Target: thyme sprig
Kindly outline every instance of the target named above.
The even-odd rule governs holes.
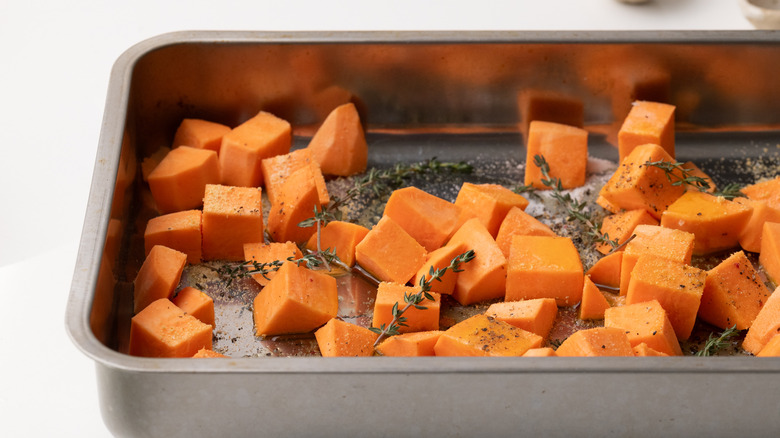
[[[254,274],[261,274],[266,280],[270,280],[268,274],[277,271],[283,264],[284,260],[276,260],[269,262],[258,262],[254,260],[250,260],[235,264],[226,264],[221,266],[216,270],[220,276],[228,278],[225,285],[229,287],[235,279],[244,278]],[[289,257],[287,261],[293,261],[293,257]]]
[[[461,264],[471,262],[475,256],[474,250],[469,250],[453,258],[448,266],[438,269],[431,266],[428,276],[423,275],[420,279],[418,292],[414,293],[404,293],[404,300],[405,306],[400,309],[398,303],[394,304],[391,310],[393,318],[388,324],[381,324],[380,327],[371,327],[370,330],[379,335],[373,344],[375,348],[383,340],[387,337],[397,335],[401,327],[407,326],[406,322],[407,318],[402,315],[412,307],[421,310],[427,309],[420,304],[426,299],[433,301],[434,297],[430,293],[433,281],[440,281],[447,271],[458,272],[462,272]]]
[[[711,187],[710,182],[705,178],[700,176],[694,175],[694,169],[685,167],[685,163],[664,161],[665,160],[651,161],[647,160],[644,165],[656,167],[664,171],[668,181],[674,186],[690,186],[702,192],[708,191]],[[740,185],[733,183],[729,183],[721,190],[714,192],[713,195],[723,197],[729,200],[732,200],[737,197],[746,197],[740,190]]]
[[[721,349],[729,347],[732,343],[731,338],[738,336],[739,332],[736,328],[736,323],[735,325],[723,331],[720,335],[716,337],[711,333],[703,349],[697,352],[694,356],[702,357],[706,357],[715,355]]]
[[[586,211],[587,203],[575,200],[569,193],[565,193],[559,178],[550,177],[550,168],[543,155],[534,155],[534,163],[540,170],[543,177],[541,180],[542,184],[552,189],[552,197],[560,203],[566,210],[567,215],[566,221],[577,221],[584,225],[586,236],[595,244],[605,244],[610,246],[613,251],[618,249],[622,246],[617,239],[610,239],[607,233],[603,234],[600,231],[600,225],[595,223]]]

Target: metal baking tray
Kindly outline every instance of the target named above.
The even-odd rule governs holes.
[[[523,132],[526,114],[521,96],[530,90],[561,93],[582,100],[591,156],[615,161],[614,135],[632,99],[663,100],[677,105],[677,160],[692,160],[712,173],[716,181],[752,182],[757,168],[777,172],[780,137],[780,34],[767,32],[372,32],[344,33],[184,32],[161,35],[133,46],[120,57],[112,70],[94,175],[66,315],[67,329],[76,346],[95,361],[102,415],[110,431],[118,436],[565,436],[577,433],[596,436],[777,436],[780,428],[780,359],[745,356],[648,358],[323,358],[259,353],[250,332],[233,358],[214,360],[136,358],[125,354],[133,280],[142,259],[142,229],[149,216],[140,170],[142,158],[169,142],[182,117],[204,118],[235,126],[262,108],[290,121],[294,128],[295,147],[304,146],[334,99],[355,101],[364,120],[370,149],[369,165],[379,167],[437,157],[447,161],[468,160],[484,170],[473,178],[518,180],[524,159]],[[235,340],[224,336],[222,350]],[[446,197],[453,187],[438,187]]]

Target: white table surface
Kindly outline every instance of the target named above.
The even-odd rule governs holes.
[[[736,0],[655,0],[637,7],[610,0],[487,0],[483,2],[455,0],[333,1],[167,1],[135,0],[131,2],[0,0],[0,169],[0,414],[3,436],[69,436],[93,437],[110,436],[100,417],[93,362],[80,352],[68,338],[64,326],[65,307],[72,277],[96,151],[110,69],[116,58],[134,43],[159,34],[180,30],[655,30],[748,30],[753,28],[741,14]]]

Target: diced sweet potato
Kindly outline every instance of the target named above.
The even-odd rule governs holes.
[[[633,347],[634,355],[638,357],[667,357],[671,355],[653,349],[645,343],[641,343]]]
[[[232,130],[230,127],[219,123],[201,119],[185,118],[181,122],[175,133],[172,148],[183,146],[188,146],[196,148],[212,150],[219,153],[223,136]]]
[[[639,225],[634,229],[635,238],[625,246],[624,253],[621,264],[620,295],[626,295],[630,276],[639,257],[643,255],[654,255],[667,258],[685,264],[690,264],[694,245],[694,235],[684,231],[649,225]]]
[[[202,348],[194,355],[191,357],[196,358],[228,358],[229,356],[224,355],[214,351],[210,349]]]
[[[761,357],[780,357],[780,334],[775,334],[770,340],[761,350],[756,356]]]
[[[748,222],[741,231],[739,238],[739,244],[744,250],[757,253],[761,251],[761,240],[764,223],[769,222],[776,222],[780,223],[780,207],[776,208],[771,207],[767,200],[755,200],[739,197],[734,199],[734,202],[746,205],[752,208],[752,213]]]
[[[447,245],[460,245],[468,250],[474,250],[476,256],[470,262],[461,266],[462,272],[458,272],[455,288],[452,295],[460,304],[467,305],[479,302],[504,297],[506,288],[506,260],[495,241],[488,231],[479,219],[474,218],[465,222],[452,237]]]
[[[456,324],[445,331],[440,336],[434,347],[436,356],[522,356],[528,349],[541,347],[543,340],[540,336],[497,320],[486,315],[476,315]]]
[[[151,357],[193,357],[201,348],[212,349],[212,326],[204,323],[183,311],[166,298],[162,298],[151,303],[131,319],[129,354],[136,356]]]
[[[619,162],[626,157],[638,146],[650,143],[660,145],[671,157],[675,157],[675,129],[674,116],[675,106],[663,103],[644,101],[636,101],[623,122],[618,134]]]
[[[430,273],[431,268],[438,270],[450,266],[453,259],[467,251],[465,244],[454,244],[444,246],[429,253],[426,258],[425,262],[415,275],[412,282],[415,285],[419,285],[423,276],[429,281],[432,277]],[[431,283],[431,290],[438,293],[445,294],[453,294],[457,281],[458,272],[448,269],[443,275]]]
[[[459,224],[460,208],[448,201],[423,191],[415,187],[406,187],[394,191],[390,196],[385,207],[383,215],[390,217],[429,252],[440,248],[453,233]]]
[[[269,264],[276,261],[285,262],[291,257],[294,259],[299,259],[303,256],[300,250],[293,242],[273,242],[267,243],[258,242],[254,243],[245,243],[243,247],[244,249],[244,261],[251,261],[262,264]],[[276,271],[269,270],[264,276],[261,272],[252,274],[252,278],[262,286],[267,285],[270,280],[276,275]]]
[[[505,257],[509,257],[511,242],[512,237],[516,235],[532,235],[553,237],[557,235],[546,225],[527,213],[517,207],[512,207],[506,215],[500,226],[499,230],[496,237],[496,241]]]
[[[364,133],[357,110],[354,104],[350,102],[337,107],[328,116],[312,138],[308,146],[314,160],[319,163],[323,173],[327,175],[348,176],[360,173],[366,170],[367,163],[368,149]]]
[[[328,203],[330,199],[326,184],[323,176],[318,164],[312,159],[310,150],[306,149],[299,149],[289,153],[268,158],[262,159],[261,166],[264,182],[265,192],[271,205],[276,203],[276,194],[281,188],[288,176],[301,168],[309,166],[314,166],[312,173],[318,192],[320,204],[324,205]]]
[[[756,317],[746,335],[742,344],[742,348],[750,353],[757,354],[765,347],[768,342],[780,332],[780,286],[774,290]]]
[[[215,327],[215,319],[214,304],[212,298],[203,292],[193,287],[185,287],[176,294],[171,301],[178,307],[187,313],[193,316],[202,322]]]
[[[709,187],[704,191],[708,193],[713,193],[716,191],[717,187],[711,177],[703,171],[694,163],[690,161],[686,161],[688,162],[683,163],[683,168],[693,177],[701,178],[706,182]],[[686,185],[685,187],[687,191],[700,191],[698,187],[694,185]]]
[[[338,297],[336,280],[329,275],[311,270],[291,262],[285,262],[274,277],[255,298],[253,305],[255,329],[257,335],[272,335],[309,332],[321,326],[336,316],[338,309]]]
[[[219,182],[219,171],[217,155],[214,151],[189,147],[181,147],[171,150],[148,176],[148,183],[156,205],[162,214],[199,208],[203,203],[205,188],[207,184],[215,184]]]
[[[342,262],[351,267],[355,265],[355,248],[363,239],[368,234],[369,230],[363,226],[349,222],[341,221],[331,221],[321,229],[320,236],[320,244],[322,250],[330,249],[336,251],[336,255]],[[317,249],[317,236],[316,231],[307,242],[306,247],[313,251]]]
[[[654,350],[670,355],[682,355],[682,351],[671,323],[666,312],[657,300],[644,302],[606,309],[604,326],[622,329],[626,334],[633,348],[643,344]]]
[[[584,124],[584,105],[581,99],[568,95],[549,90],[531,89],[524,89],[518,95],[518,107],[521,117],[520,130],[527,142],[530,123],[534,121],[541,121],[552,122],[582,128]]]
[[[406,305],[404,298],[405,294],[412,295],[418,292],[419,288],[402,285],[394,283],[381,282],[378,287],[373,312],[372,326],[378,328],[389,325],[393,318],[392,310],[395,305],[399,309],[403,309]],[[426,309],[411,307],[404,312],[403,316],[407,320],[399,328],[399,333],[404,333],[435,330],[439,330],[439,318],[441,299],[439,293],[431,292],[430,294],[435,300],[424,299],[418,304]]]
[[[638,260],[630,276],[630,280],[626,297],[626,304],[634,304],[657,300],[666,312],[679,341],[688,339],[693,328],[701,301],[706,278],[706,271],[675,261],[652,255],[643,255]]]
[[[533,186],[538,189],[550,189],[540,181],[544,178],[540,168],[534,164],[534,157],[538,155],[543,156],[549,167],[549,176],[558,179],[564,190],[579,187],[585,184],[588,154],[587,142],[588,132],[582,128],[556,123],[540,121],[531,121],[526,146],[526,161],[524,179],[524,184]]]
[[[383,356],[406,357],[435,356],[434,346],[443,332],[438,330],[433,331],[428,331],[402,334],[390,337],[381,342],[375,349]]]
[[[364,327],[349,323],[336,318],[333,318],[315,332],[315,337],[322,356],[325,357],[348,357],[371,356],[374,354],[374,350],[373,345],[379,335]]]
[[[381,281],[392,282],[405,285],[414,275],[423,264],[427,255],[426,250],[420,244],[389,217],[384,216],[367,234],[355,248],[356,261],[363,268],[375,276]]]
[[[134,282],[134,313],[138,313],[151,303],[162,298],[170,298],[179,282],[182,272],[187,260],[187,254],[162,246],[158,245],[153,247],[140,268]]]
[[[171,148],[164,146],[162,146],[153,153],[147,157],[143,159],[141,164],[142,170],[142,177],[143,181],[148,181],[148,178],[151,173],[159,164],[171,150]]]
[[[310,165],[299,169],[289,175],[279,189],[275,198],[276,203],[271,205],[267,223],[267,229],[272,239],[278,242],[292,241],[298,244],[305,243],[316,231],[316,227],[299,227],[300,222],[313,217],[315,209],[321,209],[319,193],[316,182],[317,178],[316,169]]]
[[[539,298],[554,298],[559,306],[570,306],[580,302],[582,296],[584,276],[583,269],[578,252],[570,238],[564,237],[530,236],[513,236],[509,258],[507,264],[507,276],[505,300],[510,301]]]
[[[764,269],[770,281],[777,285],[780,285],[780,223],[766,222],[763,227],[761,246],[761,251],[759,255],[759,262]]]
[[[159,216],[149,219],[144,234],[144,241],[145,251],[147,255],[155,245],[162,245],[182,252],[187,254],[187,261],[191,264],[200,263],[202,258],[202,243],[201,224],[202,212],[198,210],[188,210]]]
[[[597,286],[593,283],[589,277],[585,276],[581,302],[580,304],[579,311],[580,319],[585,320],[595,320],[604,319],[604,314],[606,310],[610,308],[610,304],[606,299]]]
[[[203,258],[207,260],[223,260],[240,261],[244,260],[244,252],[243,245],[247,242],[262,242],[264,238],[263,233],[263,212],[261,192],[261,188],[224,186],[220,185],[208,185],[206,189],[202,219],[202,236]]]
[[[600,230],[602,234],[607,236],[611,240],[617,240],[619,244],[625,243],[633,234],[637,225],[659,225],[659,221],[654,218],[644,209],[635,209],[610,215],[604,218]],[[603,254],[607,254],[612,250],[612,246],[605,243],[598,244],[596,249]]]
[[[698,255],[711,253],[735,247],[739,242],[739,237],[751,216],[752,208],[743,204],[731,201],[699,191],[687,191],[663,212],[661,220],[661,226],[690,232],[695,236],[693,253]]]
[[[775,176],[777,177],[743,187],[740,191],[746,195],[749,199],[756,200],[763,200],[767,202],[769,206],[780,210],[780,176]]]
[[[726,329],[735,325],[738,330],[744,330],[749,328],[771,292],[764,284],[748,258],[742,251],[738,251],[707,272],[705,286],[698,314],[701,319],[721,329]]]
[[[223,185],[246,187],[259,187],[263,182],[261,163],[263,159],[288,153],[290,149],[292,140],[290,123],[270,113],[261,111],[256,115],[233,129],[223,136],[219,157],[221,181]]]
[[[557,356],[579,356],[586,357],[609,356],[634,356],[632,348],[627,336],[623,330],[615,328],[602,327],[580,330],[574,333],[570,336],[560,345],[556,351]]]
[[[595,284],[617,289],[620,285],[620,278],[623,255],[623,251],[619,251],[606,255],[595,262],[592,267],[585,272]]]
[[[548,347],[541,347],[539,348],[532,348],[526,351],[522,356],[525,357],[558,357],[557,353],[552,348]]]
[[[485,312],[485,315],[495,318],[496,320],[503,321],[517,327],[536,334],[546,340],[552,328],[558,313],[558,309],[555,300],[551,298],[541,298],[537,299],[518,301],[502,302],[491,304]]]
[[[497,235],[501,224],[512,207],[516,207],[524,210],[529,202],[523,197],[502,186],[494,184],[475,184],[464,182],[461,187],[455,201],[455,205],[463,209],[468,214],[479,219],[494,239]]]

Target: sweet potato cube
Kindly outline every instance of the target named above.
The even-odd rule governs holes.
[[[610,356],[634,356],[633,350],[625,332],[621,329],[606,327],[579,330],[571,335],[560,345],[556,351],[557,356],[572,356],[587,357]]]
[[[285,262],[290,258],[299,259],[303,256],[300,250],[293,242],[271,242],[269,243],[258,242],[254,243],[245,243],[243,247],[244,249],[244,260],[266,265],[269,271],[265,273],[257,273],[251,274],[253,279],[262,286],[266,286],[271,279],[276,275],[277,271],[271,270],[273,262]]]
[[[138,313],[151,303],[162,298],[170,298],[178,284],[188,256],[181,252],[157,244],[151,250],[138,272],[134,282],[134,313]]]
[[[223,135],[219,156],[221,179],[222,185],[245,187],[259,187],[263,182],[261,163],[263,159],[288,153],[292,143],[291,126],[288,122],[270,113],[261,111],[256,115]]]
[[[474,259],[460,267],[462,271],[458,273],[454,290],[452,295],[461,305],[467,305],[479,302],[504,297],[506,288],[506,259],[494,239],[479,219],[473,218],[464,223],[452,237],[448,245],[457,246],[459,245],[466,250],[474,250],[475,254]]]
[[[670,355],[682,355],[682,351],[670,321],[664,309],[657,300],[649,301],[606,309],[604,326],[624,330],[633,348],[643,343],[654,350]]]
[[[746,186],[740,190],[743,193],[751,200],[765,200],[772,208],[780,208],[780,176],[776,176],[775,178]]]
[[[557,235],[546,225],[527,213],[517,207],[512,207],[507,214],[501,224],[496,237],[496,241],[505,257],[509,257],[511,242],[512,237],[516,235],[532,235],[553,237]]]
[[[780,334],[775,334],[770,340],[761,350],[756,356],[761,357],[780,357]]]
[[[683,167],[691,176],[696,177],[703,179],[708,186],[704,191],[711,194],[715,192],[717,188],[714,182],[711,177],[702,170],[694,163],[690,161],[686,161],[688,162],[683,163]],[[693,185],[685,185],[686,191],[700,191],[698,186]]]
[[[526,351],[522,356],[525,357],[558,357],[557,353],[552,348],[548,347],[541,347],[539,348],[532,348]]]
[[[333,318],[324,325],[315,331],[315,337],[322,356],[325,357],[348,357],[371,356],[374,354],[374,350],[373,345],[379,335],[364,327],[349,323],[336,318]]]
[[[586,275],[597,285],[605,287],[618,289],[620,285],[620,280],[621,268],[623,257],[623,251],[617,251],[601,258],[596,261],[591,268],[586,271]]]
[[[771,292],[763,283],[747,256],[742,251],[738,251],[707,272],[706,280],[698,315],[703,320],[722,329],[726,329],[735,325],[738,330],[744,330],[749,328]]]
[[[336,316],[338,309],[338,301],[337,284],[335,278],[323,273],[311,270],[291,262],[285,262],[274,277],[255,298],[253,312],[256,335],[261,336],[309,332],[321,326]]]
[[[540,348],[544,340],[540,336],[485,315],[476,315],[454,325],[442,333],[434,346],[435,356],[522,356],[529,348]]]
[[[354,266],[355,262],[355,248],[365,237],[370,230],[360,225],[349,222],[339,221],[332,221],[322,228],[320,234],[320,244],[322,250],[330,249],[335,251],[338,258],[348,266]],[[307,242],[306,247],[311,250],[317,250],[317,236],[316,231]]]
[[[759,256],[759,262],[764,269],[769,279],[776,285],[780,285],[780,223],[770,222],[766,222],[763,226],[761,249]]]
[[[756,317],[746,335],[742,344],[742,348],[750,353],[757,354],[763,349],[768,342],[780,332],[780,286],[774,290]]]
[[[185,118],[181,122],[175,133],[172,148],[183,146],[188,146],[200,149],[204,149],[213,150],[219,154],[223,136],[232,130],[229,126],[207,120],[190,118]]]
[[[634,230],[635,238],[626,245],[621,263],[620,286],[620,295],[626,295],[630,276],[639,257],[643,255],[654,255],[667,258],[671,260],[685,264],[690,264],[692,257],[695,235],[684,231],[649,225],[639,225]]]
[[[644,209],[656,219],[660,219],[662,212],[686,191],[682,185],[674,185],[671,183],[681,176],[679,171],[675,171],[671,182],[664,171],[660,167],[646,165],[646,163],[659,161],[674,162],[673,158],[662,148],[656,144],[646,144],[637,147],[623,160],[614,174],[602,188],[599,195],[614,208],[626,210]]]
[[[579,309],[579,315],[581,320],[597,320],[604,319],[605,311],[610,308],[610,304],[597,286],[593,283],[589,277],[585,276],[581,302]]]
[[[409,281],[423,264],[427,255],[426,250],[420,244],[389,217],[384,216],[367,234],[360,243],[356,245],[355,251],[356,261],[363,268],[382,281],[405,284]]]
[[[143,181],[148,181],[148,178],[151,173],[167,155],[171,150],[171,148],[164,146],[160,146],[155,152],[148,156],[143,159],[141,164],[142,170],[142,177]]]
[[[176,294],[171,301],[178,307],[187,313],[193,316],[202,322],[215,327],[215,319],[214,304],[212,298],[203,292],[193,287],[185,287]]]
[[[314,135],[307,147],[310,151],[313,158],[320,166],[325,175],[348,176],[364,172],[367,165],[368,149],[364,133],[357,110],[354,104],[350,102],[339,106],[333,109]]]
[[[453,233],[459,224],[460,213],[461,208],[450,202],[414,187],[406,187],[394,191],[389,198],[385,207],[383,215],[390,217],[429,252],[440,248]]]
[[[442,331],[437,330],[433,331],[429,331],[409,333],[402,334],[390,337],[381,342],[375,349],[383,356],[406,357],[435,356],[434,347],[440,336]]]
[[[479,219],[494,239],[497,235],[501,224],[512,207],[517,207],[524,211],[529,202],[523,197],[502,186],[494,184],[475,184],[464,182],[461,187],[455,201],[455,205],[461,208],[470,215]]]
[[[229,356],[224,355],[214,351],[210,349],[202,348],[194,355],[191,357],[196,358],[228,358]]]
[[[317,170],[311,166],[306,166],[295,171],[287,177],[278,190],[277,194],[268,214],[267,229],[272,239],[278,242],[292,241],[298,244],[305,243],[316,231],[316,226],[304,227],[298,226],[301,222],[314,216],[315,208],[320,209],[322,205],[320,201],[319,193],[316,182],[317,178]]]
[[[583,267],[577,250],[570,238],[564,237],[529,236],[513,236],[510,253],[507,265],[507,279],[505,301],[512,301],[539,298],[554,298],[559,306],[571,306],[581,301],[584,281]]]
[[[318,164],[312,159],[310,150],[306,149],[299,149],[289,153],[268,158],[262,160],[261,166],[264,182],[265,192],[271,205],[276,203],[276,194],[283,184],[289,175],[304,167],[313,166],[312,173],[318,192],[320,204],[324,205],[328,203],[330,199],[326,184],[323,176]]]
[[[558,313],[558,308],[554,299],[550,298],[541,298],[537,299],[518,301],[502,302],[491,304],[485,312],[485,315],[489,316],[540,336],[546,341],[552,328]]]
[[[633,234],[635,228],[639,225],[659,225],[659,221],[654,218],[644,209],[636,209],[613,214],[605,217],[600,228],[600,232],[611,240],[617,240],[619,245],[625,243]],[[605,243],[601,243],[596,248],[600,253],[607,254],[612,250],[612,246]]]
[[[626,157],[638,146],[650,143],[660,145],[671,157],[675,157],[675,127],[674,118],[675,106],[663,103],[646,101],[636,101],[626,117],[618,133],[619,160],[622,161]]]
[[[633,347],[634,355],[638,357],[667,357],[671,355],[653,349],[645,343],[641,343]]]
[[[755,200],[739,197],[734,199],[735,202],[752,208],[752,213],[749,220],[742,230],[739,237],[739,243],[743,250],[758,253],[761,251],[761,247],[763,227],[766,222],[775,222],[780,223],[780,205],[776,208],[771,206],[767,200]]]
[[[157,208],[162,214],[185,210],[196,209],[202,205],[206,186],[220,181],[217,155],[214,151],[189,147],[180,147],[170,151],[148,176],[148,183]]]
[[[739,242],[739,236],[751,217],[752,208],[743,204],[727,200],[724,198],[697,191],[688,191],[669,206],[667,210],[662,213],[661,226],[690,232],[695,235],[693,253],[697,255],[707,254],[735,247]]]
[[[518,108],[521,117],[520,128],[522,135],[527,141],[531,121],[539,121],[552,122],[582,128],[584,124],[584,105],[582,100],[572,96],[548,90],[526,89],[518,93]]]
[[[151,303],[131,319],[129,354],[136,356],[151,357],[191,357],[203,348],[212,349],[212,326],[202,322],[193,316],[186,313],[166,298],[162,298]]]
[[[224,260],[239,261],[244,260],[244,252],[243,245],[247,242],[262,242],[264,238],[263,231],[263,212],[261,192],[261,188],[227,186],[219,185],[208,185],[206,189],[202,219],[202,234],[203,256],[204,260]]]
[[[550,189],[542,183],[543,176],[540,168],[534,164],[535,156],[539,155],[543,157],[549,166],[549,175],[553,178],[557,178],[564,189],[569,189],[579,187],[585,184],[588,154],[587,142],[588,132],[582,128],[556,123],[541,121],[531,121],[526,147],[526,158],[524,184],[533,186],[538,189]]]
[[[202,258],[202,239],[201,226],[202,212],[198,210],[188,210],[159,216],[152,218],[148,221],[144,234],[145,251],[147,255],[155,245],[161,245],[186,253],[188,263],[193,264],[200,263]]]
[[[626,304],[634,304],[657,300],[666,312],[679,341],[688,339],[693,328],[700,305],[706,278],[706,271],[675,261],[652,255],[644,255],[639,258],[630,276],[630,280],[626,297]]]
[[[412,282],[413,285],[419,285],[423,276],[428,280],[432,279],[431,268],[438,270],[450,266],[453,259],[454,259],[468,250],[464,244],[447,245],[431,252],[427,256],[425,262],[415,275]],[[458,272],[448,269],[443,275],[431,283],[431,291],[443,294],[453,294],[457,280]]]
[[[395,305],[400,310],[406,307],[404,296],[418,293],[419,288],[394,283],[382,282],[378,285],[373,313],[372,327],[380,328],[389,325],[393,318],[392,310]],[[440,294],[431,291],[432,300],[424,299],[418,304],[425,309],[411,307],[404,312],[402,316],[405,320],[403,325],[399,325],[399,333],[404,333],[435,330],[439,330],[439,319],[441,300]]]

